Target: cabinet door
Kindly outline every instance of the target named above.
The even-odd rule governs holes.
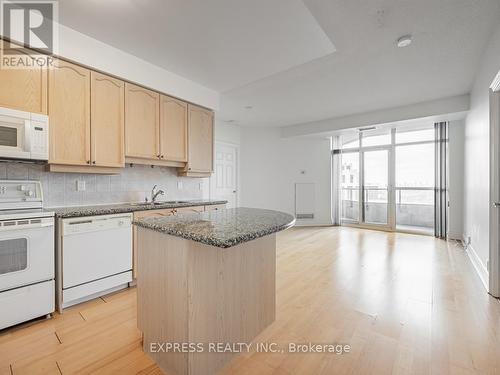
[[[159,159],[159,94],[155,92],[134,85],[126,83],[125,88],[125,156],[130,157],[148,159]]]
[[[176,161],[183,162],[187,161],[187,103],[161,94],[160,103],[160,147],[161,159],[169,161]]]
[[[90,164],[90,71],[79,66],[59,60],[54,60],[54,64],[49,70],[49,111],[50,153],[49,162],[53,164],[80,165]]]
[[[194,105],[188,105],[188,172],[202,172],[209,173],[213,171],[213,145],[214,141],[213,136],[213,112]]]
[[[134,212],[133,216],[134,220],[136,220],[147,217],[158,217],[171,216],[175,214],[175,211],[172,209],[157,209],[159,210],[154,210],[140,211]],[[137,226],[133,224],[133,278],[136,279],[137,277],[137,253],[138,247],[137,230]]]
[[[221,204],[219,205],[206,205],[205,207],[205,211],[213,211],[222,210],[226,208],[226,206],[225,204]]]
[[[108,167],[124,167],[124,82],[106,75],[95,72],[91,72],[91,159],[93,165]]]
[[[0,107],[4,107],[24,111],[47,114],[47,71],[46,67],[35,66],[21,69],[17,68],[13,69],[7,69],[4,67],[0,67]],[[0,49],[4,51],[4,42],[7,49],[8,43],[0,40]],[[30,51],[22,48],[21,53],[30,56]]]
[[[185,207],[177,208],[175,211],[180,214],[185,213],[200,213],[205,211],[205,207],[203,206],[196,206],[192,207]]]

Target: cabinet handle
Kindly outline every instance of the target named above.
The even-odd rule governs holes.
[[[161,156],[161,154],[157,154],[157,158],[160,158]]]
[[[96,163],[96,161],[93,161],[92,164],[95,165]]]
[[[189,167],[188,170],[191,170],[193,168]]]
[[[86,163],[89,164],[92,162],[89,160],[87,160]]]
[[[164,155],[161,155],[161,159],[164,159]]]

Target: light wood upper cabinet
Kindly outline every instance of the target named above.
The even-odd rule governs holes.
[[[187,139],[187,103],[161,94],[160,101],[160,147],[161,159],[169,161],[186,162],[188,157],[187,152],[188,148]]]
[[[47,114],[47,67],[40,67],[35,65],[31,68],[21,69],[12,69],[0,68],[0,107],[5,107],[18,110],[38,113]],[[0,40],[0,49],[4,49],[4,42],[7,47],[7,42]],[[24,49],[20,52],[29,55],[31,51]]]
[[[189,104],[188,107],[188,156],[187,173],[205,173],[210,174],[213,170],[213,152],[214,136],[213,121],[214,119],[213,112],[197,106]]]
[[[49,70],[49,101],[48,112],[50,124],[49,130],[50,134],[50,151],[49,162],[53,164],[72,165],[90,165],[90,71],[74,64],[59,60],[54,60],[53,66]]]
[[[125,162],[124,147],[124,117],[125,113],[124,96],[124,89],[125,85],[123,81],[108,76],[97,72],[91,72],[91,155],[92,165],[107,167],[123,167]]]
[[[160,152],[159,147],[159,109],[160,95],[157,93],[132,84],[126,83],[125,86],[125,153],[126,157],[147,159],[159,159]]]

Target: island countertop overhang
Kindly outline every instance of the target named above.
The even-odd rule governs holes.
[[[240,207],[216,211],[205,212],[197,214],[182,214],[175,216],[141,218],[134,221],[135,225],[170,235],[221,248],[228,248],[287,229],[295,224],[295,219],[292,215],[278,211],[262,209]]]

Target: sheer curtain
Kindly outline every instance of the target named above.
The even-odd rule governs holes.
[[[448,122],[435,123],[435,195],[434,199],[435,211],[435,227],[434,231],[436,237],[446,239],[447,237],[447,227],[448,197]]]

